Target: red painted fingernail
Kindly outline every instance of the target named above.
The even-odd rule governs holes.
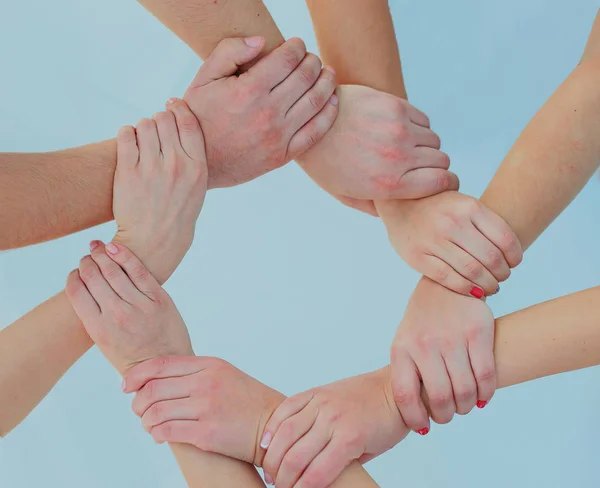
[[[487,401],[483,401],[479,400],[476,405],[477,405],[477,407],[481,409],[485,407],[488,403]]]
[[[429,430],[428,426],[417,431],[418,434],[422,436],[424,436],[428,434],[430,429]]]
[[[476,298],[480,299],[484,296],[484,292],[481,288],[477,287],[473,287],[470,292],[470,294]]]

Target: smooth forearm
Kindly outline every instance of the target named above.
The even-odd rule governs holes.
[[[0,436],[4,436],[19,424],[47,394],[73,364],[91,347],[92,343],[71,306],[65,294],[61,292],[36,308],[0,332]]]
[[[177,444],[169,444],[185,478],[188,488],[203,488],[239,487],[265,487],[255,468],[251,465],[220,455],[201,451],[191,445]]]
[[[22,247],[64,236],[102,223],[112,219],[112,185],[116,163],[116,141],[111,140],[75,148],[47,153],[0,153],[0,229],[11,229],[0,234],[0,250]]]
[[[266,40],[266,44],[263,54],[267,54],[282,44],[284,40],[278,28],[267,9],[261,0],[138,0],[140,4],[155,16],[203,59],[210,55],[219,42],[224,39],[235,37],[263,36]]]
[[[512,228],[519,238],[524,249],[528,248],[576,196],[594,173],[600,161],[597,156],[600,152],[600,121],[597,116],[600,106],[600,88],[597,82],[600,76],[600,59],[591,58],[577,67],[535,116],[523,132],[507,156],[481,199],[484,204],[502,217]]]
[[[394,27],[387,0],[305,0],[310,11],[318,42],[320,54],[324,63],[335,67],[339,84],[353,84],[371,87],[403,98],[407,98],[402,72],[399,52]]]

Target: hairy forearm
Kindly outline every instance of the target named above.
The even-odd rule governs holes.
[[[339,84],[355,84],[371,87],[404,98],[406,94],[397,42],[392,19],[389,9],[388,0],[306,0],[313,22],[318,42],[320,54],[324,63],[335,67]]]
[[[590,57],[575,69],[535,116],[523,132],[503,162],[481,199],[487,206],[502,217],[512,228],[519,238],[524,249],[529,247],[576,196],[598,168],[600,149],[600,120],[597,115],[600,109],[600,88],[598,81],[600,74],[600,58]]]
[[[0,332],[0,436],[4,436],[19,424],[47,394],[70,367],[91,347],[92,343],[71,306],[65,294],[61,292],[36,308]]]
[[[116,163],[116,142],[112,140],[80,147],[47,153],[0,153],[0,230],[0,250],[22,247],[60,237],[94,226],[112,219],[112,185]]]
[[[214,49],[222,39],[236,37],[248,37],[258,35],[263,36],[266,40],[266,44],[263,54],[267,54],[282,44],[284,40],[278,28],[267,9],[261,0],[139,0],[137,1],[156,17],[204,60]]]

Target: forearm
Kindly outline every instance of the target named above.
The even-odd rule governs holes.
[[[339,84],[355,84],[371,87],[407,99],[402,72],[399,52],[394,27],[387,0],[306,0],[313,22],[318,42],[320,54],[324,63],[335,67]]]
[[[263,36],[267,41],[262,55],[267,54],[282,44],[284,39],[266,7],[261,0],[138,0],[140,4],[155,16],[203,59],[209,55],[221,40],[234,37],[246,37],[258,35]]]
[[[112,219],[112,186],[116,162],[116,141],[111,140],[76,148],[46,153],[0,153],[0,228],[7,231],[0,233],[0,250],[16,248],[61,237],[102,223]]]
[[[170,444],[171,449],[179,465],[189,488],[236,487],[265,487],[255,468],[251,465],[217,454],[201,451],[191,445],[183,444]]]
[[[91,347],[92,343],[71,306],[65,294],[61,292],[36,308],[0,332],[0,436],[5,436],[25,418],[46,395],[72,365]]]
[[[500,167],[481,199],[484,204],[503,218],[516,233],[524,249],[529,247],[576,196],[598,168],[600,148],[600,121],[597,116],[600,106],[600,88],[597,82],[600,76],[600,58],[590,57],[575,69],[535,116],[520,136]]]

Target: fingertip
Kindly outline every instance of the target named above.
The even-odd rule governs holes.
[[[112,242],[105,246],[105,250],[107,254],[111,257],[114,257],[118,255],[120,251],[120,247],[116,243]]]
[[[261,36],[251,36],[253,37],[248,37],[243,40],[246,44],[246,45],[253,49],[257,49],[262,47],[263,46],[265,42],[265,38]]]

